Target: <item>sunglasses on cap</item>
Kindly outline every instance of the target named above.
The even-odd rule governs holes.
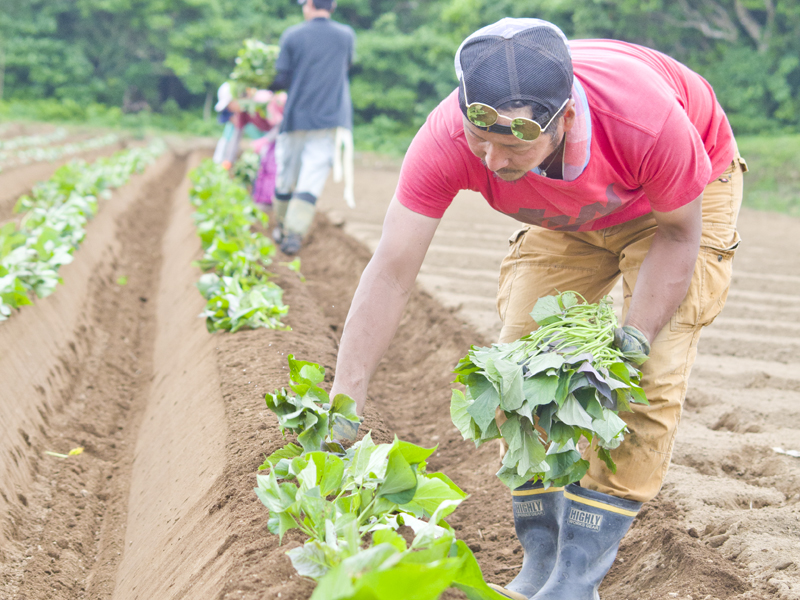
[[[462,81],[464,92],[464,100],[467,110],[467,118],[473,125],[483,128],[489,128],[496,124],[501,115],[510,120],[510,128],[513,135],[522,141],[534,141],[545,131],[569,101],[569,97],[565,100],[547,123],[543,127],[536,120],[519,117],[510,117],[500,114],[495,108],[483,103],[468,103],[466,88]]]

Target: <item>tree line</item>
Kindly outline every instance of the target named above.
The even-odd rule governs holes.
[[[356,123],[370,135],[408,140],[432,108],[456,86],[453,64],[454,51],[467,34],[504,16],[545,18],[559,25],[570,38],[611,37],[662,50],[698,71],[713,85],[738,134],[800,131],[800,5],[797,0],[531,0],[524,3],[508,0],[339,0],[335,18],[354,27],[357,33],[357,60],[351,76]],[[249,37],[276,44],[283,29],[302,20],[301,10],[294,0],[30,0],[0,0],[0,91],[7,100],[51,98],[117,106],[128,112],[203,109],[209,114],[218,85],[227,78],[242,40]]]

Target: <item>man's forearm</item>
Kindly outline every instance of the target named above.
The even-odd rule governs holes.
[[[702,231],[702,195],[690,203],[670,212],[654,212],[657,228],[652,244],[639,270],[625,324],[635,327],[645,335],[651,344],[659,333],[668,322],[684,298],[689,288],[697,259]]]
[[[439,221],[416,213],[405,207],[394,197],[388,208],[380,243],[363,274],[349,311],[339,349],[336,372],[331,394],[344,393],[356,400],[358,413],[362,414],[369,382],[392,339],[430,243]]]
[[[413,285],[405,285],[384,274],[376,261],[372,261],[365,270],[353,300],[344,328],[338,355],[335,381],[330,394],[344,393],[349,395],[357,402],[357,413],[362,414],[369,382],[379,363],[394,336]]]
[[[632,325],[641,331],[651,343],[673,315],[685,296],[690,284],[700,246],[667,239],[657,232],[650,249],[640,268],[631,303],[625,322],[626,325]]]

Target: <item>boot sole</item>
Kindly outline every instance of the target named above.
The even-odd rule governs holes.
[[[500,586],[493,584],[489,583],[488,586],[497,592],[501,595],[507,598],[514,600],[529,600],[527,596],[508,590]]]

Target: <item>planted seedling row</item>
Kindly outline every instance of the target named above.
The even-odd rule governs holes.
[[[260,327],[275,329],[288,329],[281,320],[289,310],[282,300],[283,290],[269,279],[273,276],[266,268],[271,262],[276,249],[271,239],[252,229],[257,223],[266,229],[268,218],[255,204],[244,186],[231,178],[227,170],[207,159],[191,172],[190,177],[193,184],[189,199],[196,209],[194,218],[204,252],[203,258],[196,264],[205,272],[196,285],[207,302],[203,314],[209,332],[224,330],[235,332],[243,328],[254,329]]]
[[[445,520],[468,496],[443,473],[427,473],[426,462],[437,448],[424,448],[395,438],[391,444],[375,444],[369,433],[346,450],[334,439],[337,429],[359,421],[353,400],[344,394],[331,399],[320,385],[326,371],[315,363],[296,360],[289,354],[290,386],[266,395],[267,406],[277,415],[281,431],[296,434],[299,445],[291,443],[267,457],[257,478],[256,495],[270,511],[268,529],[282,538],[288,529],[300,529],[308,538],[304,545],[287,552],[298,574],[318,582],[310,600],[354,600],[358,598],[434,600],[449,586],[462,590],[471,600],[502,600],[501,596],[486,584],[477,561],[465,543],[456,539],[454,531]],[[413,533],[405,537],[397,531],[404,525]]]
[[[49,144],[64,139],[67,135],[66,129],[62,128],[58,128],[53,131],[45,134],[39,134],[23,136],[19,136],[3,140],[0,140],[0,151],[7,151],[32,146],[39,146]]]
[[[53,161],[63,157],[110,145],[117,142],[120,138],[115,134],[108,134],[77,142],[69,143],[59,146],[40,147],[26,148],[14,151],[10,150],[0,152],[0,172],[5,168],[27,164],[32,162]]]
[[[91,164],[84,161],[75,161],[58,169],[51,179],[36,185],[30,195],[21,196],[15,207],[15,212],[24,213],[19,224],[12,221],[0,227],[0,321],[7,319],[14,309],[32,303],[32,296],[43,298],[53,293],[57,284],[63,282],[58,275],[58,268],[73,261],[73,254],[84,238],[86,223],[97,213],[98,199],[110,197],[110,190],[125,185],[133,173],[140,172],[165,150],[164,142],[158,140],[146,148],[137,148],[119,152],[108,158],[101,158]]]

